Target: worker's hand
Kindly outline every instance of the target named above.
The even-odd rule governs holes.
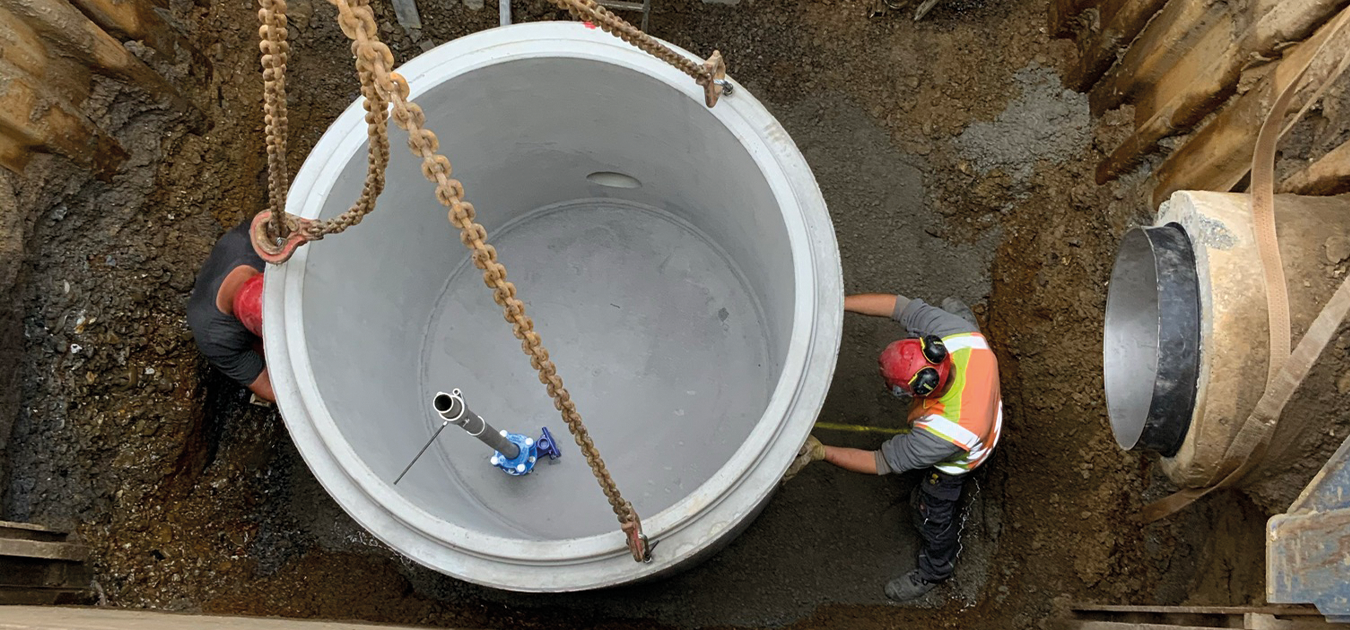
[[[782,480],[787,481],[794,477],[809,464],[813,462],[825,459],[826,455],[826,447],[817,439],[812,435],[799,451],[798,455],[789,467]]]

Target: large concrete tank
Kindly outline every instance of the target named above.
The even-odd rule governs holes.
[[[616,585],[667,573],[711,553],[739,533],[766,503],[813,424],[831,380],[841,336],[842,284],[836,241],[823,199],[802,155],[772,115],[739,85],[712,110],[689,77],[607,35],[574,23],[536,23],[497,29],[454,40],[400,68],[501,255],[616,481],[658,545],[651,564],[633,562],[609,506],[428,184],[394,129],[394,155],[378,210],[349,232],[302,248],[290,262],[267,271],[265,302],[267,360],[283,416],[299,450],[322,484],[358,522],[399,552],[436,570],[480,584],[523,591],[568,591]],[[294,180],[287,209],[303,217],[333,218],[357,197],[364,173],[366,136],[360,104],[354,104],[327,130]],[[456,428],[445,432],[398,486],[393,480],[440,423],[430,404],[435,392],[461,388],[472,409],[499,427],[536,435],[546,425],[562,443],[563,458],[524,477],[510,477],[487,465],[488,450]]]

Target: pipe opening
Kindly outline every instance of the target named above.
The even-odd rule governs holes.
[[[1109,418],[1116,442],[1122,449],[1155,451],[1167,456],[1174,455],[1183,442],[1194,410],[1200,358],[1199,290],[1194,253],[1188,236],[1177,223],[1159,227],[1143,227],[1130,230],[1122,240],[1109,283],[1104,333],[1104,378]]]
[[[443,393],[438,393],[434,398],[433,403],[434,407],[438,413],[444,414],[450,411],[453,403],[453,399],[449,394]]]

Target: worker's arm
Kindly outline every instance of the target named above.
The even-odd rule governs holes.
[[[872,466],[876,474],[902,473],[908,470],[929,468],[956,455],[964,449],[926,429],[917,427],[912,431],[897,435],[884,443],[878,451],[868,453],[874,460]]]
[[[890,294],[856,294],[846,296],[844,305],[845,311],[865,315],[881,317],[891,317],[896,311],[897,304],[901,302],[908,303],[909,299]]]
[[[246,387],[259,397],[270,402],[275,402],[276,398],[271,384],[268,371],[265,367],[257,378]]]
[[[879,474],[876,459],[873,452],[854,448],[825,446],[825,460],[846,470],[854,472],[874,475]]]
[[[898,301],[895,308],[890,315],[892,319],[903,325],[912,336],[921,337],[931,335],[941,338],[956,334],[980,332],[975,325],[959,316],[928,304],[920,299],[906,300],[902,298],[903,303]]]

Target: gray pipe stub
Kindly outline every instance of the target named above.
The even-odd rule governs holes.
[[[837,246],[825,204],[801,153],[771,115],[744,88],[706,109],[701,89],[680,72],[601,32],[573,23],[547,22],[494,29],[449,42],[399,68],[477,210],[611,473],[658,545],[651,564],[634,563],[611,509],[481,277],[396,129],[387,187],[376,211],[357,227],[301,249],[289,263],[266,271],[267,360],[283,417],[301,454],[327,491],[362,525],[398,552],[439,572],[493,587],[525,591],[570,591],[611,586],[659,576],[706,557],[738,534],[764,506],[813,425],[830,384],[841,337],[842,281]],[[308,218],[336,216],[359,194],[365,167],[364,111],[358,102],[325,132],[293,182],[287,210]],[[427,401],[457,387],[475,412],[498,429],[537,437],[545,426],[560,440],[562,458],[540,462],[528,476],[510,477],[488,464],[490,449],[460,430],[443,432],[396,487],[392,482],[443,421]]]
[[[1121,449],[1154,451],[1170,457],[1182,446],[1195,408],[1200,358],[1200,305],[1195,256],[1188,236],[1178,224],[1130,229],[1122,239],[1109,284],[1104,333],[1104,378],[1109,417],[1114,436]]]

